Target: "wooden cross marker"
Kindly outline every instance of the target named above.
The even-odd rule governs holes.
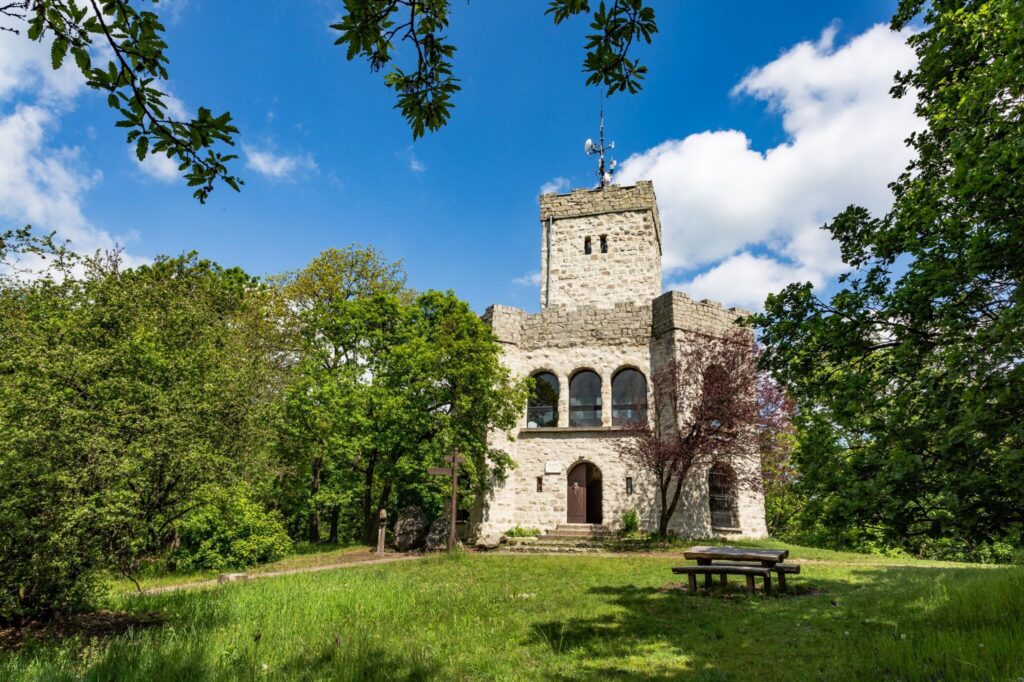
[[[448,542],[448,552],[452,551],[455,545],[456,534],[458,469],[459,465],[466,462],[465,458],[457,455],[447,455],[443,459],[451,465],[447,467],[432,467],[428,469],[428,473],[432,475],[439,475],[450,476],[452,481],[450,512],[450,528]]]

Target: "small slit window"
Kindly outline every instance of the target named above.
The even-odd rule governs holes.
[[[626,477],[626,494],[633,494],[633,477]]]
[[[536,479],[536,492],[543,492],[543,476],[537,476]]]
[[[608,253],[608,239],[607,235],[600,235],[600,253]]]
[[[584,252],[586,256],[592,254],[592,240],[590,236],[585,237],[584,244]]]

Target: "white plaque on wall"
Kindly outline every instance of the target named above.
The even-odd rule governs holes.
[[[554,461],[548,461],[545,465],[545,474],[560,474],[562,470],[562,466],[560,462]]]

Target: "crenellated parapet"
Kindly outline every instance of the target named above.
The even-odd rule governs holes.
[[[735,327],[738,319],[749,316],[750,312],[737,307],[726,307],[717,302],[706,299],[694,300],[681,291],[668,291],[653,301],[653,332],[656,337],[672,331],[683,331],[717,335]]]

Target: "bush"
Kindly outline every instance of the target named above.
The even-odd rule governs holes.
[[[640,521],[638,512],[634,509],[630,509],[622,514],[622,533],[625,535],[632,535],[637,533],[640,528]]]
[[[171,557],[174,568],[181,571],[221,570],[229,568],[241,568],[279,559],[292,549],[292,544],[279,515],[265,510],[262,505],[252,499],[248,491],[243,488],[235,491],[212,490],[204,491],[205,502],[179,526],[179,545]]]
[[[540,529],[534,528],[523,528],[517,525],[505,532],[504,535],[508,537],[539,537],[541,533]]]

